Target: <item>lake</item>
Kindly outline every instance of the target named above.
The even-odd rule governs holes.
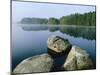
[[[49,36],[54,35],[60,36],[64,38],[69,40],[69,41],[72,45],[76,45],[82,48],[83,49],[85,49],[90,55],[90,56],[92,59],[95,65],[96,61],[96,28],[92,26],[91,27],[87,26],[83,26],[67,25],[46,25],[30,24],[17,24],[13,23],[12,26],[12,37],[11,41],[12,45],[11,51],[12,59],[12,70],[23,60],[29,57],[40,54],[45,53],[47,53],[48,50],[47,45],[47,40]],[[52,71],[60,71],[62,70],[58,69],[62,65],[64,60],[65,60],[66,57],[59,57],[57,58],[58,57],[54,58],[55,64],[56,69]]]

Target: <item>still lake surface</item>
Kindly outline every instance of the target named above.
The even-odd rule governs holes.
[[[47,40],[49,36],[54,35],[60,36],[64,38],[69,40],[72,45],[76,45],[82,48],[83,49],[85,49],[90,55],[90,56],[92,59],[95,65],[96,61],[96,28],[92,26],[92,27],[77,26],[73,25],[74,26],[65,25],[67,26],[55,25],[56,26],[50,25],[40,25],[32,24],[34,25],[30,24],[14,24],[16,23],[12,24],[12,48],[11,52],[12,58],[12,70],[23,60],[29,57],[40,54],[45,53],[47,53],[48,49],[47,51]],[[58,69],[63,63],[65,59],[65,57],[57,57],[59,58],[54,58],[55,62],[55,66],[57,68],[53,71],[60,71],[60,69]]]

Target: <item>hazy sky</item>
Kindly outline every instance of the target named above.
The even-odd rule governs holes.
[[[43,18],[47,18],[51,17],[60,18],[60,17],[75,13],[83,13],[93,11],[95,11],[95,6],[89,6],[75,5],[69,5],[65,4],[67,5],[61,4],[54,4],[40,3],[26,2],[19,2],[13,1],[12,4],[12,21],[20,21],[22,18],[27,17],[34,17]]]

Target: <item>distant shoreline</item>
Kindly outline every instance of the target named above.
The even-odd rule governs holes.
[[[50,27],[48,26],[56,27],[60,26],[58,27],[62,26],[65,27],[63,26],[67,27],[65,26],[69,27],[71,26],[72,27],[80,27],[84,28],[82,27],[92,28],[96,28],[96,26],[91,26],[79,25],[54,25],[42,24],[26,24],[16,23],[20,25],[18,26],[46,26]]]
[[[30,18],[28,17],[22,18],[20,22],[17,23],[22,24],[38,24],[45,25],[43,24],[48,25],[73,25],[84,26],[82,25],[87,26],[96,26],[96,11],[92,11],[94,12],[90,12],[82,14],[77,13],[66,16],[62,16],[62,17],[58,19],[53,17],[47,18],[49,19],[45,18]]]

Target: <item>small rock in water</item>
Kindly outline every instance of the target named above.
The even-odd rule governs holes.
[[[64,69],[67,70],[78,70],[91,69],[93,68],[93,63],[89,56],[89,54],[84,50],[79,47],[75,46],[72,46],[72,48],[69,53],[67,58],[63,66]]]
[[[19,73],[19,74],[22,73],[30,73],[43,72],[47,72],[51,71],[51,70],[53,66],[53,60],[50,55],[46,54],[40,54],[42,55],[38,55],[31,57],[30,57],[24,60],[19,64],[18,65],[14,70],[13,72],[14,74]]]
[[[58,55],[65,53],[68,53],[70,51],[71,47],[71,45],[68,40],[58,36],[53,35],[49,37],[47,41],[48,50],[48,53],[52,54],[53,55],[59,54]]]

